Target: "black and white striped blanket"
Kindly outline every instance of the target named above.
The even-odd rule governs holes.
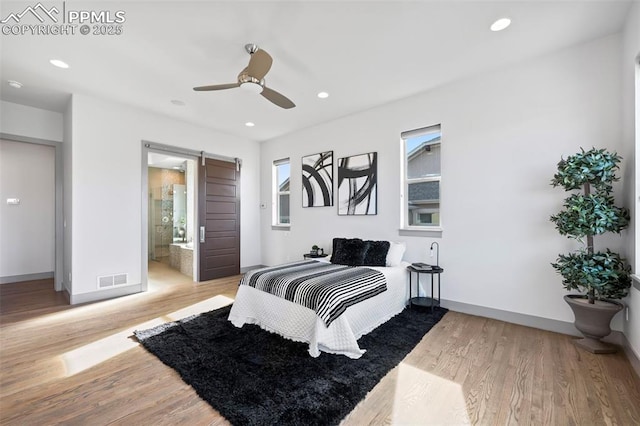
[[[322,319],[327,327],[349,307],[383,292],[387,289],[385,276],[380,272],[366,267],[351,267],[310,260],[254,270],[249,272],[242,278],[240,285],[247,285],[306,307],[314,311],[318,317]]]

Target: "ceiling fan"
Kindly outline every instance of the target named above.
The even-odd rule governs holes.
[[[255,93],[258,93],[268,100],[281,108],[288,109],[295,107],[295,104],[288,98],[276,91],[265,86],[264,77],[270,69],[273,61],[272,57],[265,51],[261,49],[255,44],[245,44],[245,50],[251,55],[248,66],[243,69],[238,76],[236,83],[223,84],[195,87],[194,91],[210,91],[221,90],[239,87]]]

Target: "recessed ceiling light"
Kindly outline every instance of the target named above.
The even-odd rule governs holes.
[[[324,99],[328,97],[330,95],[326,92],[319,92],[317,95],[318,98]]]
[[[185,102],[184,102],[180,100],[174,100],[176,99],[172,100],[171,99],[171,103],[174,105],[179,106],[184,106],[186,105]]]
[[[256,125],[252,122],[247,122],[246,121],[245,126],[249,127],[253,127]]]
[[[65,62],[61,60],[57,59],[51,59],[49,62],[53,65],[57,67],[65,69],[69,68],[69,65]]]
[[[496,31],[501,31],[505,29],[511,24],[511,20],[508,18],[503,18],[496,20],[490,27],[491,31],[498,32]]]
[[[14,88],[19,89],[23,86],[23,84],[17,81],[12,80],[8,80],[8,84],[9,86]]]

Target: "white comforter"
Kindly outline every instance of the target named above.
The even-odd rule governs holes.
[[[387,291],[350,307],[327,327],[313,310],[246,285],[240,285],[228,319],[237,327],[241,327],[245,324],[255,324],[268,331],[273,332],[294,341],[309,343],[309,354],[313,357],[319,356],[321,351],[336,354],[342,354],[352,358],[358,358],[366,351],[358,346],[357,340],[402,311],[405,307],[408,299],[408,263],[403,262],[397,267],[368,267],[383,272],[387,281]]]

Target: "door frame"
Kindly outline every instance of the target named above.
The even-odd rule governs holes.
[[[158,143],[147,140],[141,140],[141,178],[142,182],[141,199],[141,253],[141,291],[146,292],[148,289],[148,256],[149,252],[148,241],[148,222],[149,218],[148,205],[148,153],[151,152],[170,155],[174,155],[201,162],[203,158],[209,158],[233,162],[238,162],[241,166],[242,160],[236,157],[229,157],[186,148]],[[195,195],[195,200],[194,236],[199,235],[197,231],[200,227],[198,214],[200,201],[198,196],[199,192],[199,167],[195,167],[194,186]],[[197,259],[198,264],[194,271],[193,282],[199,282],[200,267],[199,262],[200,255],[199,244],[196,244],[196,238],[194,238],[194,259]]]
[[[142,230],[141,228],[142,248],[141,289],[143,292],[148,290],[148,278],[149,234],[148,230],[149,222],[149,211],[148,158],[148,153],[155,153],[178,156],[185,159],[197,161],[198,157],[180,148],[176,147],[149,142],[142,140],[142,201],[141,205],[142,209]],[[197,195],[198,188],[198,168],[195,166],[194,186],[194,190]],[[194,243],[194,261],[199,249]],[[194,220],[194,229],[196,229],[198,218],[196,213]],[[198,203],[197,197],[194,197],[195,204],[194,208],[197,209]],[[199,268],[194,268],[194,274],[199,273]],[[193,278],[196,282],[198,277],[195,274]]]
[[[54,245],[54,290],[59,291],[63,291],[64,275],[64,210],[63,212],[64,201],[63,197],[64,183],[63,142],[9,134],[0,132],[0,139],[16,142],[27,143],[48,146],[53,146],[55,153],[55,163],[54,167],[55,183],[55,192]],[[68,292],[71,292],[71,284],[69,284]]]

